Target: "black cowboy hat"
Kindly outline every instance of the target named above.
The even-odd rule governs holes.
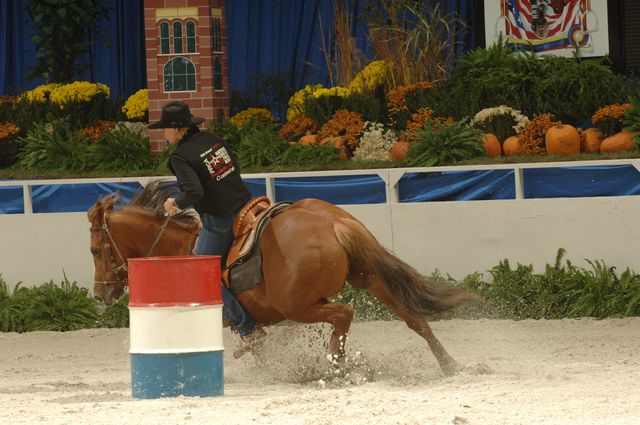
[[[171,101],[163,106],[162,111],[161,119],[158,121],[147,126],[150,129],[173,128],[178,128],[189,127],[193,125],[197,125],[205,121],[205,119],[200,117],[195,117],[190,111],[189,107],[186,103],[179,101]]]

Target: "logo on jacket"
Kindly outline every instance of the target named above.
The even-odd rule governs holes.
[[[219,143],[205,153],[207,154],[203,159],[203,161],[212,178],[219,182],[235,170],[235,165],[229,153],[225,147],[220,144]]]

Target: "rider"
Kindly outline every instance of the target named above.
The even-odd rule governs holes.
[[[241,178],[240,169],[235,156],[222,138],[207,132],[201,132],[197,126],[203,122],[203,118],[193,116],[187,104],[180,101],[171,101],[163,106],[160,120],[147,126],[151,129],[164,129],[164,135],[170,144],[178,144],[169,161],[169,168],[176,177],[181,191],[176,198],[168,198],[164,204],[165,211],[170,215],[181,209],[192,205],[201,217],[203,227],[197,243],[197,255],[219,255],[223,266],[229,249],[233,241],[232,227],[235,213],[250,200],[251,195]],[[234,356],[238,357],[253,348],[258,340],[267,334],[247,313],[231,291],[227,287],[222,287],[223,312],[226,318],[240,335],[243,343],[234,351]]]

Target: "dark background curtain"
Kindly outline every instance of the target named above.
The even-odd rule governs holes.
[[[326,0],[226,0],[227,28],[229,55],[229,74],[231,90],[249,90],[256,77],[281,73],[287,77],[289,85],[297,89],[310,82],[329,83],[325,57],[321,49],[322,37],[319,23],[321,18],[325,37],[327,37],[333,16],[333,2]],[[93,40],[92,51],[84,60],[91,67],[76,79],[106,83],[111,88],[112,98],[125,97],[146,86],[146,76],[144,51],[143,0],[101,0],[110,11],[109,19],[102,20],[98,28],[105,31]],[[43,84],[42,80],[27,81],[26,77],[30,68],[36,65],[35,46],[32,40],[28,14],[24,6],[24,0],[0,0],[0,95],[16,94]],[[462,19],[471,24],[482,8],[482,1],[441,0],[444,13],[457,12]],[[459,27],[454,45],[457,56],[465,50],[474,48],[478,44],[477,28],[464,29]],[[366,26],[362,20],[356,19],[352,31],[361,50],[371,55],[371,50],[366,41]],[[356,17],[360,16],[366,0],[343,0]]]

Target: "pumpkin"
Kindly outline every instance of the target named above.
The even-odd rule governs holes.
[[[604,139],[600,145],[600,152],[603,153],[619,152],[633,149],[635,146],[633,139],[635,133],[627,131],[622,131]]]
[[[548,154],[563,155],[574,155],[580,153],[580,134],[576,128],[567,124],[558,124],[548,129],[545,135],[545,146]]]
[[[498,157],[502,155],[502,150],[500,142],[498,138],[494,134],[488,133],[483,136],[482,143],[483,141],[483,147],[485,152],[488,157]]]
[[[339,156],[340,160],[345,160],[349,158],[345,148],[344,143],[341,137],[337,136],[330,136],[320,140],[319,144],[321,145],[330,144],[334,145],[340,151]]]
[[[597,128],[588,128],[582,132],[581,137],[581,152],[594,153],[600,152],[600,147],[602,140],[602,135]]]
[[[393,144],[390,150],[391,159],[394,161],[400,162],[405,160],[409,150],[411,142],[404,140],[399,140]]]
[[[502,149],[505,156],[516,156],[520,154],[520,140],[518,136],[510,136],[503,142]]]
[[[308,134],[304,136],[303,136],[299,139],[298,143],[302,145],[310,145],[317,144],[319,140],[319,139],[318,135],[314,134]]]

